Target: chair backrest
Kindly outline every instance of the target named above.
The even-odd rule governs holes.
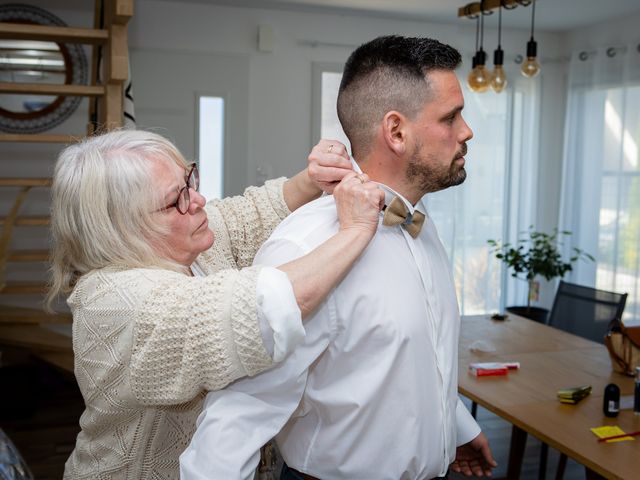
[[[621,319],[628,295],[605,291],[560,281],[548,322],[552,326],[599,343],[604,343],[604,337],[608,329],[608,325],[614,318]]]

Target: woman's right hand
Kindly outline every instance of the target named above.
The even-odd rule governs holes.
[[[369,177],[365,174],[358,174],[354,172],[346,175],[336,187],[333,192],[336,204],[341,230],[352,229],[359,229],[372,237],[377,228],[379,220],[379,213],[384,204],[384,192],[375,184],[369,181]]]

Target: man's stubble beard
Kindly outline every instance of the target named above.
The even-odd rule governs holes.
[[[409,183],[416,186],[424,194],[434,192],[458,185],[464,182],[466,178],[466,171],[463,166],[457,165],[455,160],[466,155],[467,151],[466,142],[451,161],[448,168],[439,166],[436,158],[431,155],[423,156],[420,154],[421,144],[416,145],[413,155],[409,161],[406,173],[406,177]]]

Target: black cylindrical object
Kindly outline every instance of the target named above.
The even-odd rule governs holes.
[[[604,391],[603,410],[604,415],[608,417],[615,417],[619,414],[620,398],[620,390],[617,385],[612,383],[606,386]]]
[[[640,366],[637,366],[635,372],[634,397],[634,414],[640,415]]]

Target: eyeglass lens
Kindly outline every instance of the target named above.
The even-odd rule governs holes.
[[[179,197],[177,206],[178,210],[181,214],[185,214],[189,208],[190,202],[190,195],[189,190],[192,189],[198,192],[199,184],[199,174],[196,163],[195,165],[194,163],[186,179],[186,185],[181,189]]]

